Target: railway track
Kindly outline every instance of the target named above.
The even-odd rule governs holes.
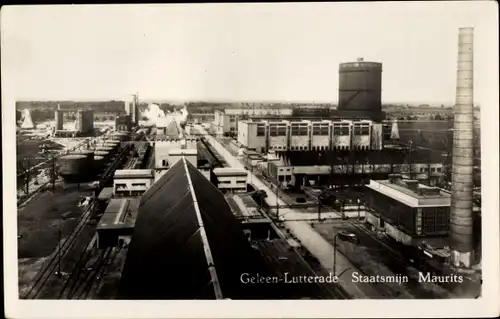
[[[97,256],[96,260],[90,260],[90,267],[85,268],[84,274],[80,276],[79,280],[75,282],[75,284],[65,299],[71,299],[84,300],[89,298],[89,296],[92,296],[92,292],[97,291],[99,287],[101,280],[105,273],[105,269],[108,264],[112,263],[119,251],[119,249],[113,248],[108,248],[101,251]]]
[[[80,234],[85,227],[89,219],[91,218],[95,202],[95,200],[92,200],[84,214],[81,216],[75,229],[67,238],[64,242],[60,242],[54,255],[50,259],[46,265],[39,273],[32,286],[25,295],[23,299],[37,299],[43,287],[51,277],[56,275],[56,270],[59,264],[59,260],[62,260],[74,245],[77,241]]]
[[[79,280],[83,277],[85,277],[85,272],[87,272],[88,266],[87,266],[91,259],[96,247],[96,241],[97,237],[95,235],[89,243],[82,252],[70,275],[67,279],[59,294],[58,299],[71,299],[70,296],[72,296],[74,291],[77,286]]]

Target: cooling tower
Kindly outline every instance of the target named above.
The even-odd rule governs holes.
[[[461,268],[470,268],[473,262],[473,216],[472,212],[473,186],[473,67],[473,28],[459,28],[459,35],[457,78],[453,144],[452,179],[451,212],[450,225],[452,244],[452,251],[451,262],[454,267]]]
[[[23,122],[21,125],[21,128],[24,129],[31,129],[35,128],[34,123],[32,119],[30,110],[26,109],[25,109],[23,113],[24,113],[24,117]]]
[[[399,133],[399,129],[397,121],[398,120],[394,120],[392,124],[391,131],[390,139],[391,138],[393,140],[399,140],[400,138]]]

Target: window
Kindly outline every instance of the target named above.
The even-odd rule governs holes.
[[[122,183],[116,183],[115,186],[117,190],[127,189],[125,188],[127,188],[126,184]]]
[[[146,187],[146,183],[132,183],[132,187]]]
[[[436,172],[436,168],[431,168],[431,172]]]
[[[257,136],[265,136],[265,126],[257,126]]]
[[[440,168],[439,166],[436,170],[438,171],[436,172],[441,172],[442,170],[441,166]]]
[[[168,166],[168,161],[164,159],[163,161],[162,159],[162,166],[164,167]]]
[[[349,133],[350,129],[349,124],[335,124],[333,128],[333,135],[336,136],[344,136],[349,135]]]
[[[354,126],[354,135],[369,135],[370,127],[369,125],[361,125],[359,124]]]
[[[245,184],[246,182],[246,180],[237,180],[236,183],[239,184]]]

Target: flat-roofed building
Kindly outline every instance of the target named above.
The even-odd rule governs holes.
[[[213,177],[212,181],[221,191],[226,192],[247,192],[247,181],[248,173],[245,169],[231,168],[214,168],[213,171]]]
[[[152,184],[154,180],[154,175],[153,170],[147,169],[133,169],[131,170],[116,170],[114,176],[113,184],[114,190],[114,196],[118,197],[123,196],[139,196],[143,194]]]
[[[446,236],[450,228],[450,216],[451,194],[439,188],[419,184],[417,180],[403,180],[400,175],[392,174],[388,180],[372,180],[366,185],[365,198],[367,208],[366,217],[367,222],[384,230],[390,236],[396,240],[410,246],[419,238],[431,236]]]
[[[265,153],[266,148],[267,134],[267,122],[261,121],[256,122],[256,121],[243,120],[238,122],[238,128],[239,126],[237,139],[239,144],[244,146],[246,149],[253,150],[257,151],[261,153]]]
[[[168,163],[170,167],[172,166],[184,157],[193,165],[197,168],[198,157],[198,153],[197,148],[184,149],[178,148],[180,149],[170,149],[169,154]]]

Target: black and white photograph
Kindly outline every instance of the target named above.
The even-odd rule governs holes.
[[[353,316],[464,316],[499,315],[498,82],[498,3],[489,1],[445,2],[160,4],[7,6],[1,10],[3,198],[6,316],[10,318],[172,317]]]

